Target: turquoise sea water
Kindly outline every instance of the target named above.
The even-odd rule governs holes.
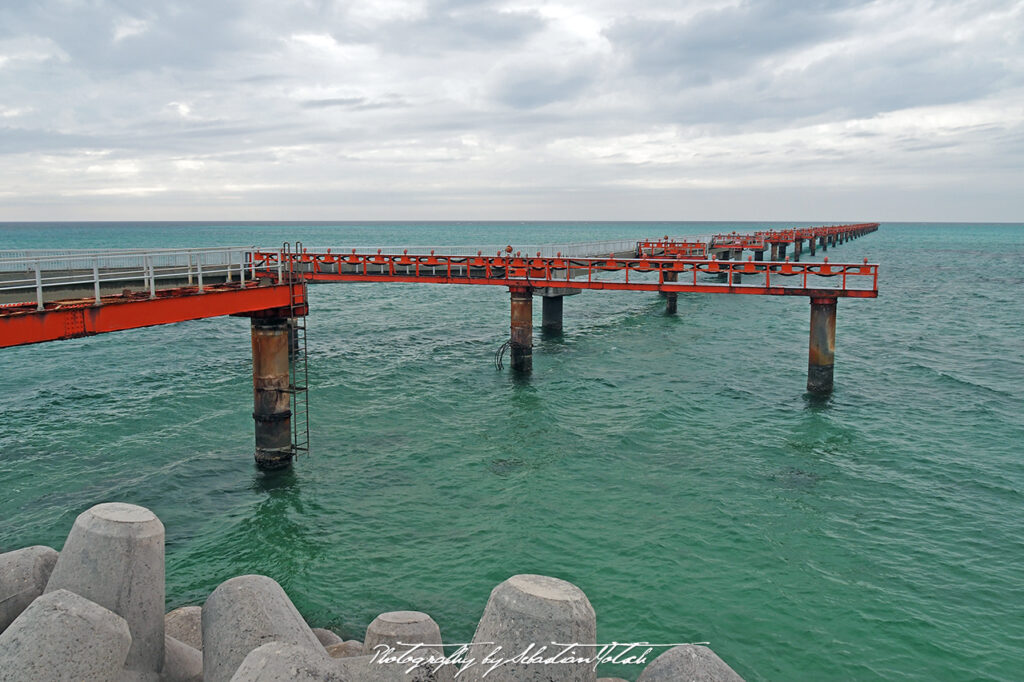
[[[427,611],[440,623],[446,642],[469,641],[491,588],[514,573],[535,572],[564,578],[584,588],[597,612],[599,641],[706,642],[748,680],[1019,680],[1024,658],[1024,225],[883,224],[879,231],[829,251],[832,261],[870,260],[881,265],[879,299],[839,301],[835,393],[824,403],[805,396],[809,307],[804,298],[680,294],[677,317],[665,316],[657,294],[590,291],[566,300],[564,337],[535,340],[533,376],[524,380],[494,368],[493,353],[509,334],[508,292],[500,287],[356,284],[312,286],[309,326],[310,407],[314,453],[284,475],[264,476],[252,466],[251,369],[247,319],[219,318],[0,351],[6,408],[0,434],[0,549],[44,543],[59,548],[76,515],[98,501],[129,501],[152,508],[167,526],[167,607],[201,603],[222,580],[247,572],[277,578],[309,621],[358,639],[377,613],[405,608]],[[0,225],[0,248],[267,245],[300,239],[309,245],[528,244],[748,229],[767,225],[672,223],[103,224]],[[639,670],[617,667],[601,673],[634,679]]]

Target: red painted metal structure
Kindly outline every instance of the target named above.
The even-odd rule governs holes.
[[[748,250],[752,250],[763,251],[767,245],[764,234],[747,235],[732,233],[730,234],[722,234],[713,236],[711,244],[711,249]]]
[[[197,287],[183,287],[157,290],[155,299],[143,292],[102,297],[100,306],[91,298],[49,302],[39,311],[35,302],[0,306],[0,348],[63,339],[70,339],[103,333],[225,315],[272,316],[292,315],[293,300],[299,300],[305,310],[307,306],[304,285],[300,283],[263,286],[250,282],[207,286],[201,293]]]
[[[99,297],[98,280],[96,297],[41,303],[0,304],[0,348],[222,315],[294,317],[297,301],[305,315],[305,282],[404,282],[504,286],[516,291],[524,288],[556,290],[618,290],[800,296],[815,298],[876,298],[879,272],[877,264],[816,262],[709,260],[707,242],[664,239],[637,241],[635,257],[582,258],[511,253],[511,247],[493,256],[476,255],[396,254],[295,250],[253,250],[246,253],[247,262],[237,265],[243,281],[203,287],[200,270],[200,287],[153,288],[154,268],[149,269],[150,292]],[[815,238],[843,240],[876,230],[878,223],[759,232],[753,235],[716,235],[710,242],[714,249],[764,249],[765,243],[780,244]]]
[[[597,257],[526,255],[507,247],[493,256],[409,253],[307,251],[298,244],[277,250],[244,249],[211,254],[197,250],[142,253],[128,252],[21,256],[4,260],[0,291],[32,291],[36,300],[0,305],[0,348],[225,315],[252,317],[254,412],[257,463],[266,469],[287,466],[299,451],[308,451],[308,410],[303,407],[306,388],[303,317],[308,313],[307,282],[394,282],[502,286],[510,291],[512,367],[529,373],[532,366],[532,299],[535,292],[558,300],[558,307],[545,305],[545,321],[561,325],[561,296],[583,290],[659,291],[666,295],[668,313],[675,313],[678,292],[808,297],[812,304],[807,390],[818,393],[831,392],[834,360],[836,304],[839,298],[875,298],[878,293],[878,265],[867,263],[796,262],[762,259],[768,244],[780,258],[790,242],[798,259],[802,240],[838,243],[877,229],[876,223],[713,236],[709,241],[662,239],[638,241],[635,248]],[[92,285],[93,297],[46,301],[43,287],[57,288],[54,298],[83,285]],[[133,283],[140,279],[149,291],[101,296],[101,288],[115,283]],[[223,282],[204,284],[204,274],[223,276]],[[210,271],[209,259],[220,256],[219,270]],[[718,260],[711,257],[729,251],[735,260]],[[755,252],[747,261],[738,260],[743,249]],[[93,277],[81,273],[88,264]],[[25,278],[26,266],[35,278]],[[157,278],[169,286],[157,288]]]
[[[703,259],[707,258],[707,243],[700,241],[684,241],[672,240],[667,236],[657,240],[642,240],[637,243],[636,256],[640,257],[644,256],[653,257],[669,257]]]
[[[304,252],[293,254],[265,251],[253,254],[258,275],[271,277],[280,264],[293,269],[295,277],[311,282],[408,282],[518,287],[716,293],[766,295],[871,298],[877,297],[878,265],[866,263],[793,262],[694,260],[679,258],[577,258],[526,256],[521,254],[461,256],[428,254],[409,254]],[[721,281],[710,281],[705,275],[716,275]],[[763,276],[763,280],[751,281],[750,277]],[[736,283],[744,275],[744,284]],[[665,275],[676,276],[675,282]]]

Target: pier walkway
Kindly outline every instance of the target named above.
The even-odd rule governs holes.
[[[815,394],[832,391],[837,301],[841,298],[875,298],[878,293],[878,265],[866,262],[799,261],[805,250],[812,255],[877,230],[877,222],[719,235],[532,247],[473,249],[467,247],[307,249],[298,244],[272,249],[249,247],[197,249],[0,251],[0,348],[224,315],[251,317],[257,462],[268,469],[287,465],[298,451],[308,447],[308,423],[303,437],[297,421],[306,411],[299,398],[306,390],[303,318],[308,314],[306,284],[334,282],[389,282],[503,286],[510,291],[510,337],[508,343],[513,371],[528,372],[532,370],[533,296],[543,298],[542,327],[561,332],[563,298],[587,290],[658,291],[666,298],[666,313],[675,313],[680,292],[808,297],[811,309],[807,390]]]

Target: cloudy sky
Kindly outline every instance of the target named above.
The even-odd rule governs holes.
[[[541,0],[4,0],[0,6],[0,220],[169,219],[307,219],[1024,220],[1024,0],[893,1]]]

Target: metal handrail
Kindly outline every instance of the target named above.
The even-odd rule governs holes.
[[[186,278],[190,285],[198,282],[198,289],[201,294],[209,278],[222,276],[228,282],[236,275],[241,283],[253,278],[252,247],[219,247],[200,249],[167,249],[124,251],[93,250],[88,252],[68,253],[67,249],[62,253],[30,252],[30,256],[0,260],[0,272],[14,273],[23,272],[32,273],[26,277],[0,278],[0,293],[26,291],[23,303],[34,301],[39,311],[44,308],[44,289],[92,284],[94,301],[98,306],[101,301],[101,287],[120,282],[142,282],[152,298],[156,298],[157,280]]]
[[[451,280],[488,280],[492,283],[529,284],[534,281],[540,287],[546,282],[578,283],[600,281],[619,281],[628,286],[632,272],[633,283],[637,283],[637,275],[657,275],[661,283],[684,285],[683,275],[689,275],[693,284],[714,288],[778,288],[807,289],[810,284],[816,289],[840,291],[877,291],[878,264],[861,263],[802,262],[780,261],[731,261],[644,257],[593,258],[536,256],[519,253],[495,256],[430,254],[340,253],[318,253],[305,250],[300,254],[267,251],[254,253],[254,265],[258,274],[272,274],[285,266],[296,275],[315,281],[319,276],[389,277],[400,281],[433,280],[442,277]],[[724,279],[718,283],[697,279],[704,275],[717,275]],[[669,281],[662,276],[671,272],[677,278]],[[749,278],[762,276],[764,282],[753,282]],[[855,282],[866,286],[850,286]]]

